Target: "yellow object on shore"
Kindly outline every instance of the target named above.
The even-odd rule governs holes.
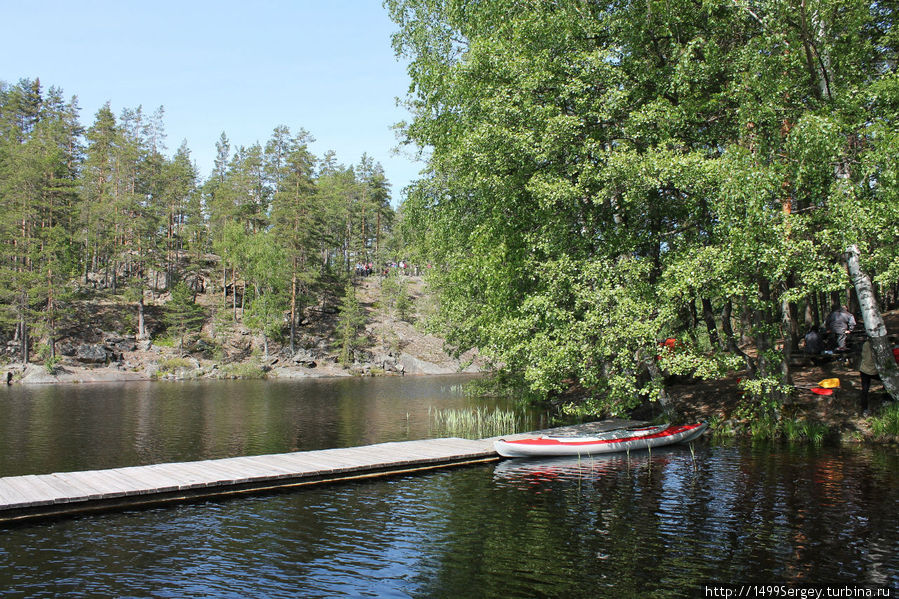
[[[819,386],[823,388],[840,388],[840,380],[837,378],[828,378],[830,379],[825,379],[819,382]]]

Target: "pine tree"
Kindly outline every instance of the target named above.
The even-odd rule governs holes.
[[[203,308],[196,303],[194,291],[184,281],[179,281],[171,288],[171,297],[164,307],[164,317],[167,329],[173,335],[177,335],[179,339],[179,349],[183,349],[184,338],[187,333],[197,330],[201,326],[204,319]]]
[[[354,360],[357,350],[364,346],[365,340],[363,333],[366,322],[365,312],[357,298],[355,288],[352,283],[347,283],[340,307],[336,331],[337,340],[339,344],[339,362],[345,366],[351,365]]]
[[[290,268],[290,326],[289,341],[291,353],[295,351],[296,326],[302,303],[307,302],[318,276],[319,270],[311,259],[321,242],[321,229],[323,218],[313,179],[314,158],[306,145],[313,140],[306,131],[302,130],[288,140],[280,137],[277,145],[271,142],[267,148],[278,150],[277,163],[273,154],[267,161],[271,169],[277,169],[277,176],[273,177],[275,184],[271,215],[274,233],[286,250]],[[289,133],[286,129],[278,133],[284,135]]]
[[[47,339],[47,355],[53,357],[55,337],[65,325],[67,294],[64,285],[73,269],[73,254],[70,242],[68,215],[77,203],[73,178],[77,171],[78,145],[74,138],[78,133],[76,103],[64,103],[60,90],[52,88],[44,96],[39,81],[22,80],[15,88],[0,88],[0,202],[4,217],[0,224],[0,289],[0,304],[4,308],[0,314],[0,324],[15,328],[15,336],[19,341],[19,357],[23,363],[29,362],[33,337]]]

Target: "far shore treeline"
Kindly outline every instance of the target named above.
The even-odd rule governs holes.
[[[34,79],[0,85],[0,341],[16,350],[13,358],[26,362],[35,357],[52,364],[56,357],[55,341],[92,325],[76,321],[75,302],[116,302],[135,306],[133,333],[139,339],[147,336],[144,323],[144,294],[168,293],[167,312],[172,329],[196,326],[201,316],[195,303],[198,292],[219,292],[223,308],[239,300],[244,324],[265,337],[282,336],[287,322],[291,348],[303,308],[319,300],[320,285],[342,282],[356,261],[382,260],[394,220],[390,186],[380,164],[365,154],[355,166],[339,165],[333,152],[317,158],[308,149],[310,133],[278,125],[265,143],[233,148],[224,132],[219,139],[213,173],[202,182],[185,143],[168,153],[162,108],[149,115],[139,107],[115,115],[107,102],[86,127],[81,124],[76,96],[66,100],[63,91]]]
[[[403,207],[407,238],[436,266],[430,287],[439,293],[447,340],[461,350],[477,346],[541,395],[580,391],[579,411],[621,414],[647,397],[662,398],[667,373],[713,378],[742,371],[745,417],[776,418],[792,388],[791,363],[809,326],[822,323],[833,302],[847,303],[856,311],[876,304],[858,300],[844,264],[857,255],[883,310],[896,304],[899,254],[899,7],[879,0],[622,0],[614,2],[519,0],[385,0],[396,26],[395,51],[408,62],[411,84],[406,103],[413,116],[401,127],[406,141],[426,150],[429,175],[412,186]],[[876,348],[882,366],[897,375],[886,352]],[[669,336],[677,340],[673,351],[660,351],[659,342]],[[886,335],[878,328],[878,348],[886,349]]]

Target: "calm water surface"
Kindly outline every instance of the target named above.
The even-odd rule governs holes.
[[[520,460],[277,494],[31,524],[0,530],[0,595],[14,597],[99,596],[190,597],[700,597],[702,583],[860,584],[899,588],[899,451],[895,448],[820,448],[741,444],[713,444],[703,440],[692,451],[685,447],[600,459],[568,460]],[[304,446],[313,431],[302,431],[303,419],[275,413],[264,418],[251,404],[240,413],[256,417],[253,432],[274,427],[274,434],[251,433],[233,423],[238,416],[206,414],[202,430],[245,434],[243,449],[267,451],[272,438]],[[394,407],[394,418],[371,412],[357,422],[387,421],[388,437],[406,435],[405,407]],[[386,440],[352,433],[337,436],[348,444]],[[188,413],[171,407],[166,422],[175,428]],[[108,402],[98,402],[97,421],[111,420]],[[285,401],[271,411],[305,412],[301,406]],[[319,414],[342,419],[343,412],[318,405]],[[62,410],[47,398],[39,415]],[[15,428],[3,423],[1,447],[8,452],[6,435]],[[439,401],[464,401],[449,388]],[[356,427],[320,423],[316,427],[327,430]],[[232,448],[227,442],[206,440],[208,446]],[[109,450],[121,453],[129,444],[120,441]],[[20,416],[19,426],[40,426]],[[426,384],[425,379],[406,379],[413,386]],[[158,423],[148,429],[154,435],[165,428]],[[234,409],[243,403],[236,398],[227,400]],[[160,414],[153,405],[144,407],[150,414]],[[417,404],[415,391],[406,403]]]
[[[208,381],[0,387],[0,476],[93,469],[363,445],[382,442],[429,438],[441,432],[431,430],[429,410],[483,405],[482,400],[464,396],[463,385],[473,379],[470,375],[452,376],[314,379],[298,381]],[[525,431],[546,425],[537,413],[526,414]]]

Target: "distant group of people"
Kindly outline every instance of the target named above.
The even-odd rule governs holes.
[[[371,261],[366,263],[356,263],[355,268],[355,272],[356,276],[361,277],[368,277],[373,273],[374,265]]]
[[[404,260],[399,261],[393,261],[385,263],[380,269],[379,275],[384,276],[389,276],[391,269],[400,269],[403,274],[411,274],[414,276],[420,276],[420,271],[419,267]],[[357,262],[355,265],[355,273],[357,277],[368,277],[375,273],[375,264],[372,262]],[[426,268],[432,268],[429,263]]]
[[[847,306],[835,305],[825,321],[824,336],[817,325],[811,327],[805,338],[806,353],[813,355],[824,354],[829,346],[834,351],[842,352],[847,351],[847,340],[856,325],[856,319],[849,311]]]
[[[823,333],[818,326],[812,326],[805,337],[805,350],[813,359],[817,356],[828,353],[843,353],[848,352],[847,341],[856,326],[857,322],[854,316],[845,305],[834,305],[825,322],[825,329]],[[860,360],[858,368],[861,382],[860,409],[864,415],[868,415],[869,407],[868,399],[870,386],[873,380],[881,380],[874,357],[870,340],[866,339],[862,345]],[[893,353],[899,364],[899,348],[894,348]]]

